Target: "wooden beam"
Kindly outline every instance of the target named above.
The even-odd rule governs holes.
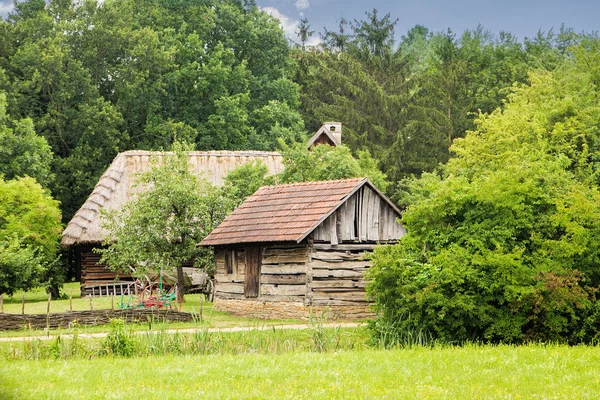
[[[242,294],[244,293],[244,284],[228,282],[217,282],[216,289],[217,293],[221,293],[225,292],[227,293]]]
[[[315,281],[312,288],[314,290],[318,290],[332,288],[351,287],[364,288],[367,282],[363,280],[326,280],[322,281]]]
[[[283,285],[261,284],[261,295],[268,295],[293,296],[303,296],[307,293],[304,285]]]
[[[372,251],[378,244],[368,244],[364,243],[350,244],[340,244],[333,246],[331,244],[321,243],[314,243],[313,247],[316,250],[326,250],[349,251]]]
[[[307,264],[274,264],[272,265],[262,265],[261,272],[263,275],[268,274],[305,274],[307,271]]]
[[[302,284],[302,285],[306,284],[306,275],[302,274],[294,275],[288,275],[283,274],[279,275],[262,275],[261,279],[261,283],[268,284],[284,284],[297,285]]]
[[[360,271],[344,270],[329,270],[315,269],[313,272],[313,278],[332,278],[353,279],[362,279],[364,274]]]

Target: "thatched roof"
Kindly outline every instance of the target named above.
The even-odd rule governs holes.
[[[90,196],[70,221],[62,235],[61,244],[64,247],[87,244],[99,244],[106,238],[107,232],[101,228],[101,209],[118,209],[131,199],[135,193],[133,186],[137,175],[151,169],[150,157],[163,155],[166,153],[143,151],[128,151],[119,154],[101,177]],[[260,160],[267,166],[270,173],[275,175],[283,170],[282,157],[278,152],[239,151],[211,151],[209,152],[189,152],[190,166],[195,174],[206,179],[214,185],[222,185],[223,179],[228,172],[241,165],[256,160]]]

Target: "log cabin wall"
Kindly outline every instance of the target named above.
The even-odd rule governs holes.
[[[217,281],[215,296],[215,306],[217,310],[250,317],[274,319],[296,318],[307,319],[310,314],[319,315],[324,312],[332,319],[359,319],[371,317],[370,304],[367,300],[365,289],[364,273],[370,266],[369,261],[363,260],[365,252],[373,249],[373,244],[356,244],[332,246],[330,244],[314,243],[310,240],[299,244],[265,244],[261,245],[260,282],[260,292],[256,298],[245,295],[246,263],[246,247],[222,247],[215,250],[215,277]]]
[[[80,264],[81,278],[81,296],[94,295],[121,295],[126,286],[133,282],[133,278],[129,275],[119,274],[109,270],[105,265],[99,263],[101,255],[93,252],[94,246],[81,246],[76,251],[77,259]]]
[[[78,246],[75,250],[76,267],[80,273],[80,286],[81,296],[100,296],[130,294],[126,291],[136,279],[129,274],[112,272],[106,265],[99,263],[101,256],[92,250],[97,246]],[[199,283],[203,283],[206,278],[201,271],[195,269],[193,259],[183,264],[183,270],[190,278],[192,282],[192,286],[188,289],[189,291],[200,290]]]
[[[311,272],[311,278],[308,284],[309,298],[309,304],[316,306],[354,306],[354,308],[362,309],[361,313],[367,312],[370,303],[367,299],[365,288],[366,284],[364,275],[371,265],[369,260],[365,260],[365,254],[373,249],[374,245],[364,244],[345,244],[333,246],[328,244],[314,243],[308,268]]]
[[[300,303],[304,304],[307,293],[307,269],[309,250],[309,245],[305,242],[300,244],[275,243],[253,245],[252,249],[258,247],[258,253],[260,257],[258,271],[258,292],[256,296],[248,293],[246,282],[248,275],[246,265],[249,246],[242,246],[220,247],[215,250],[215,278],[217,282],[215,296],[220,299]]]

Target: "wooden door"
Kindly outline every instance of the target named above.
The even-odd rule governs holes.
[[[258,246],[253,246],[245,248],[245,269],[244,292],[245,297],[258,297],[259,293],[261,261],[261,248]]]

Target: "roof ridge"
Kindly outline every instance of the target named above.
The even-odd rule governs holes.
[[[281,153],[276,151],[244,150],[237,151],[225,150],[196,150],[192,151],[186,152],[189,156],[197,156],[201,155],[212,156],[227,156],[266,155],[281,156]],[[118,153],[117,157],[120,156],[162,156],[174,153],[171,151],[160,151],[138,150],[129,150]]]
[[[302,182],[297,182],[284,184],[270,185],[261,187],[261,189],[274,188],[292,187],[297,186],[307,186],[321,184],[332,184],[342,182],[349,182],[354,181],[359,182],[369,178],[366,177],[357,177],[353,178],[345,178],[333,180],[306,181]]]

